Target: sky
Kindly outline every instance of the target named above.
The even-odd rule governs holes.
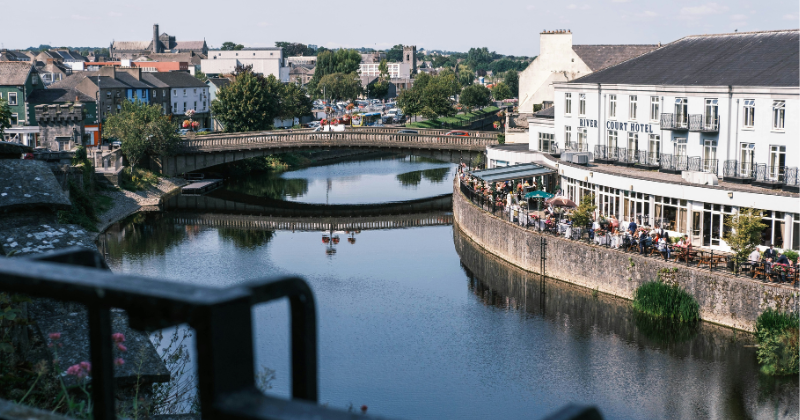
[[[9,1],[0,8],[0,16],[27,16],[32,19],[4,19],[0,25],[0,42],[4,48],[18,49],[45,44],[56,46],[108,46],[111,41],[143,41],[151,39],[152,25],[158,22],[161,31],[176,36],[178,41],[206,40],[212,49],[228,40],[250,47],[268,47],[279,41],[299,42],[328,47],[370,47],[384,50],[396,44],[415,45],[420,48],[467,52],[470,47],[485,47],[504,55],[535,56],[539,50],[539,33],[544,30],[569,29],[573,32],[573,44],[649,44],[671,42],[685,35],[799,28],[800,3],[796,0],[721,0],[714,2],[699,0],[646,1],[642,0],[555,1],[507,0],[492,2],[469,0],[447,1],[436,0],[366,1],[347,2],[337,7],[335,2],[239,0],[233,2],[196,0],[189,3],[164,0],[82,0],[78,2],[43,0],[36,3],[35,19],[27,2]]]

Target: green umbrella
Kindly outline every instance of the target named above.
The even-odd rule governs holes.
[[[526,194],[525,196],[526,200],[528,198],[543,198],[548,199],[554,196],[552,195],[554,194],[550,194],[544,191],[538,190],[537,191],[533,191]]]

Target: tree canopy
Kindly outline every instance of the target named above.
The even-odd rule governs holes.
[[[492,90],[492,94],[495,100],[500,101],[505,99],[509,99],[514,97],[512,94],[511,89],[504,82],[500,82],[494,86]]]
[[[356,72],[346,73],[337,72],[323,76],[318,83],[316,89],[326,99],[337,101],[344,99],[351,100],[355,100],[363,91],[360,78]]]
[[[762,218],[760,212],[751,208],[740,208],[736,215],[730,216],[725,216],[724,224],[731,230],[723,236],[725,241],[734,253],[735,264],[739,265],[747,260],[750,253],[755,249],[761,240],[761,232],[766,226],[761,222]]]
[[[312,56],[316,55],[316,51],[308,47],[306,44],[289,42],[280,41],[275,43],[275,46],[282,49],[283,57],[298,56]]]
[[[0,137],[1,139],[5,129],[11,128],[10,122],[12,115],[10,107],[5,99],[0,98]]]
[[[519,73],[513,69],[506,72],[504,76],[504,82],[509,88],[511,92],[512,96],[518,98],[519,96]]]
[[[487,106],[491,103],[491,93],[489,89],[480,84],[474,84],[469,86],[468,86],[462,90],[460,98],[460,103],[467,108],[467,112],[471,110],[471,108]]]
[[[281,82],[271,74],[267,77],[253,73],[251,67],[244,67],[238,66],[234,73],[234,80],[229,84],[218,91],[216,99],[212,102],[211,107],[216,119],[222,124],[225,132],[239,132],[271,129],[275,118],[280,115],[280,93],[284,88]]]
[[[361,59],[361,55],[355,50],[340,49],[336,51],[324,50],[320,49],[318,52],[314,75],[309,82],[309,91],[317,95],[321,94],[321,90],[318,85],[324,76],[336,73],[347,74],[357,72]]]
[[[103,137],[108,138],[116,138],[122,142],[121,150],[133,169],[147,154],[166,156],[173,154],[181,141],[176,132],[176,125],[169,120],[167,116],[163,115],[161,106],[156,104],[150,105],[139,102],[124,101],[119,112],[108,117],[103,127]]]
[[[305,89],[296,83],[288,83],[283,85],[280,94],[280,117],[286,119],[292,119],[312,114],[313,104]]]
[[[390,78],[387,61],[386,59],[382,59],[379,65],[379,76],[376,80],[369,84],[368,89],[368,93],[370,97],[377,98],[381,98],[385,97],[388,93],[389,89]]]
[[[241,50],[245,48],[242,44],[238,44],[228,41],[230,42],[224,42],[220,48],[220,50]]]
[[[397,105],[406,115],[415,116],[421,114],[423,105],[421,99],[422,98],[421,89],[415,88],[403,90],[397,97]]]
[[[386,51],[386,59],[390,62],[403,62],[403,44],[397,44],[390,49]]]

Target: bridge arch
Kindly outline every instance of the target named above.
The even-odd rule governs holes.
[[[302,130],[275,132],[258,132],[219,134],[199,137],[184,140],[179,150],[175,155],[159,159],[153,158],[153,169],[167,176],[173,176],[254,157],[297,150],[322,150],[334,148],[346,148],[402,152],[456,163],[462,160],[485,158],[486,146],[498,144],[496,132],[486,132],[470,131],[468,136],[446,136],[446,130],[414,129],[417,133],[398,133],[400,129],[384,128],[368,128],[337,132],[322,133],[309,130]]]

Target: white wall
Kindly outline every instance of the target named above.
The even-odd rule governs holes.
[[[524,113],[532,113],[534,104],[553,100],[553,88],[552,83],[562,81],[570,80],[590,74],[591,70],[572,49],[572,34],[568,32],[561,33],[540,33],[540,52],[538,56],[520,75],[520,98],[519,112]]]
[[[229,51],[225,51],[215,50],[209,51],[209,58],[201,60],[201,70],[206,74],[225,74],[233,72],[237,65],[253,65],[253,72],[265,75],[266,76],[271,74],[283,82],[289,82],[289,67],[282,67],[283,58],[281,49],[275,48],[268,49]]]
[[[210,108],[210,100],[208,91],[208,87],[192,87],[188,88],[172,88],[171,91],[172,113],[182,115],[189,109],[193,109],[198,113],[202,113],[209,112]],[[197,103],[195,108],[195,102]]]

